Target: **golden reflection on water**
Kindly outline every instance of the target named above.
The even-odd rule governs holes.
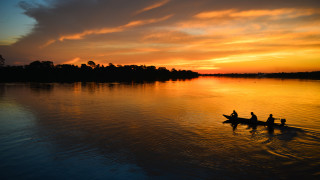
[[[31,84],[30,88],[31,92],[36,93],[37,97],[23,94],[27,92],[16,94],[20,100],[33,106],[39,106],[40,109],[44,108],[50,112],[60,112],[65,114],[80,115],[90,111],[102,115],[107,112],[111,112],[115,114],[131,110],[132,113],[144,112],[142,114],[147,115],[168,118],[172,119],[178,123],[191,123],[201,121],[206,121],[208,126],[213,123],[216,123],[223,119],[221,115],[230,113],[235,109],[238,113],[240,117],[250,118],[250,112],[254,112],[258,117],[259,120],[266,120],[270,113],[279,118],[286,118],[289,124],[296,126],[320,130],[318,118],[320,114],[319,109],[320,95],[319,97],[320,88],[319,81],[282,80],[276,79],[209,78],[205,77],[189,81],[176,81],[141,83],[93,83],[52,84],[39,87]],[[111,108],[111,110],[104,111],[105,108]],[[41,92],[50,92],[42,95]]]
[[[58,112],[75,115],[79,115],[89,112],[94,112],[103,116],[108,116],[103,114],[108,112],[115,114],[129,111],[134,114],[142,112],[143,115],[147,115],[172,119],[178,123],[190,123],[202,121],[206,121],[208,126],[213,123],[219,123],[222,118],[221,114],[229,114],[235,109],[238,113],[240,117],[250,118],[250,112],[254,112],[258,117],[259,120],[266,120],[270,113],[279,118],[286,118],[289,124],[296,126],[320,130],[318,118],[320,114],[319,109],[320,95],[320,81],[314,81],[263,79],[219,78],[204,77],[198,79],[183,81],[153,82],[145,83],[97,83],[91,82],[87,83],[55,84],[39,87],[30,88],[31,92],[37,93],[37,97],[31,96],[27,96],[19,97],[20,100],[35,106],[40,105],[40,108],[46,108],[50,112]],[[50,92],[52,93],[38,94],[41,92]],[[107,111],[103,110],[106,108],[110,109]]]
[[[293,177],[299,173],[305,176],[304,172],[316,173],[319,165],[310,163],[310,161],[320,161],[318,150],[319,146],[320,122],[318,118],[320,114],[320,82],[308,80],[255,79],[202,77],[197,79],[182,81],[151,82],[137,83],[104,83],[36,84],[7,85],[0,95],[30,110],[36,118],[34,124],[38,138],[44,138],[55,146],[54,151],[59,154],[79,152],[92,152],[96,155],[102,155],[117,161],[130,161],[145,170],[151,177],[154,171],[177,173],[172,169],[181,168],[181,174],[187,174],[194,169],[209,169],[211,173],[207,178],[217,172],[233,179],[239,175],[250,174],[254,177],[259,176],[271,178],[268,174],[275,174],[280,173],[284,177]],[[288,129],[275,129],[269,130],[264,126],[255,128],[244,125],[233,126],[221,123],[225,120],[222,114],[230,114],[234,109],[238,112],[239,116],[249,118],[250,112],[254,112],[260,120],[266,120],[270,112],[276,117],[287,118]],[[301,170],[301,166],[310,168]],[[261,172],[262,167],[267,173]]]

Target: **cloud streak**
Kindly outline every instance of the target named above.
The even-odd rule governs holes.
[[[274,9],[270,10],[266,9],[248,10],[244,11],[240,11],[236,9],[231,9],[219,11],[216,11],[202,12],[194,16],[197,18],[203,19],[218,18],[228,17],[239,18],[255,18],[265,16],[279,17],[286,18],[293,18],[301,16],[308,16],[316,14],[320,14],[320,9],[316,8],[312,9],[312,8],[305,9],[295,8],[283,8],[279,9]]]
[[[164,0],[157,2],[140,10],[135,13],[136,14],[140,14],[144,12],[149,11],[153,9],[158,8],[168,3],[169,2],[171,1],[169,0]]]
[[[140,20],[132,21],[124,25],[123,25],[116,27],[109,27],[98,29],[92,29],[86,30],[80,33],[71,34],[65,35],[60,36],[58,40],[60,41],[69,40],[77,40],[82,39],[86,36],[91,35],[95,35],[106,34],[110,33],[121,32],[133,27],[142,26],[146,24],[154,23],[162,21],[169,19],[173,15],[168,15],[161,18],[155,19]],[[56,42],[56,40],[49,40],[44,44],[40,46],[40,48],[44,48]]]
[[[162,21],[169,19],[172,15],[168,15],[161,18],[155,19],[140,20],[132,21],[124,25],[123,25],[116,27],[109,28],[109,27],[98,29],[93,29],[82,31],[84,32],[68,35],[66,35],[60,36],[59,40],[61,41],[69,39],[69,40],[80,39],[81,39],[86,36],[90,35],[95,34],[95,35],[112,33],[117,32],[125,31],[126,29],[144,25],[147,24],[154,23]]]

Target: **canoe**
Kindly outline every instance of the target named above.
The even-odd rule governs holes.
[[[238,120],[233,120],[231,116],[227,115],[222,115],[228,119],[229,120],[227,120],[222,123],[237,123],[251,125],[257,125],[270,126],[269,124],[263,121],[259,121],[258,119],[257,123],[253,123],[249,120],[251,119],[241,118],[236,119]],[[271,126],[277,126],[281,127],[284,126],[279,123],[275,123]]]

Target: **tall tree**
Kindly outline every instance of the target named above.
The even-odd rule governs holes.
[[[0,53],[0,66],[4,66],[5,62],[5,60]]]
[[[90,67],[95,68],[96,66],[95,62],[91,61],[87,61],[89,62],[87,63]]]

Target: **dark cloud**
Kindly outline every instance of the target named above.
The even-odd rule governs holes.
[[[26,63],[39,58],[53,58],[62,62],[64,57],[66,59],[74,58],[77,51],[82,55],[89,52],[83,52],[84,47],[93,49],[98,48],[98,52],[109,52],[111,47],[117,40],[124,43],[128,42],[131,43],[138,42],[143,39],[148,28],[148,32],[157,32],[157,27],[169,27],[175,25],[179,22],[190,19],[200,12],[230,9],[244,10],[257,9],[268,9],[291,8],[320,8],[319,0],[271,0],[267,1],[245,0],[196,0],[127,0],[47,0],[45,4],[31,4],[23,1],[18,4],[24,10],[26,15],[36,20],[36,23],[31,33],[20,38],[15,44],[8,46],[0,46],[0,53],[12,64],[16,62]],[[69,40],[59,41],[60,36],[77,34],[87,31],[98,30],[104,28],[114,28],[117,27],[121,29],[114,33],[106,33],[102,36],[98,36],[94,33],[81,37],[79,41]],[[148,22],[149,19],[159,20],[154,22],[146,23],[128,28],[127,34],[120,28],[126,26],[129,22],[144,21]],[[169,32],[173,35],[188,37],[188,40],[192,38],[182,32]],[[101,48],[101,44],[110,45],[105,48]],[[157,19],[169,16],[171,17],[164,20]],[[162,4],[149,9],[156,3]],[[178,57],[179,53],[171,53]],[[157,39],[151,39],[155,42],[160,41]],[[43,48],[47,43],[49,47]],[[97,42],[100,46],[95,46]],[[84,46],[80,46],[82,42]]]
[[[33,33],[38,33],[41,35],[58,36],[59,34],[80,32],[88,28],[98,28],[119,26],[131,21],[144,19],[157,18],[165,16],[169,14],[173,14],[176,16],[171,20],[176,21],[180,18],[185,18],[200,12],[204,11],[235,8],[243,10],[244,9],[267,9],[271,8],[310,7],[320,7],[320,4],[318,0],[277,0],[261,1],[257,2],[256,0],[227,0],[223,1],[217,0],[202,0],[198,1],[190,0],[172,0],[163,6],[154,9],[154,10],[135,15],[135,12],[162,0],[94,0],[90,1],[86,0],[54,0],[48,1],[48,6],[37,4],[32,4],[24,2],[20,2],[20,6],[25,10],[25,14],[37,21],[35,28]]]

